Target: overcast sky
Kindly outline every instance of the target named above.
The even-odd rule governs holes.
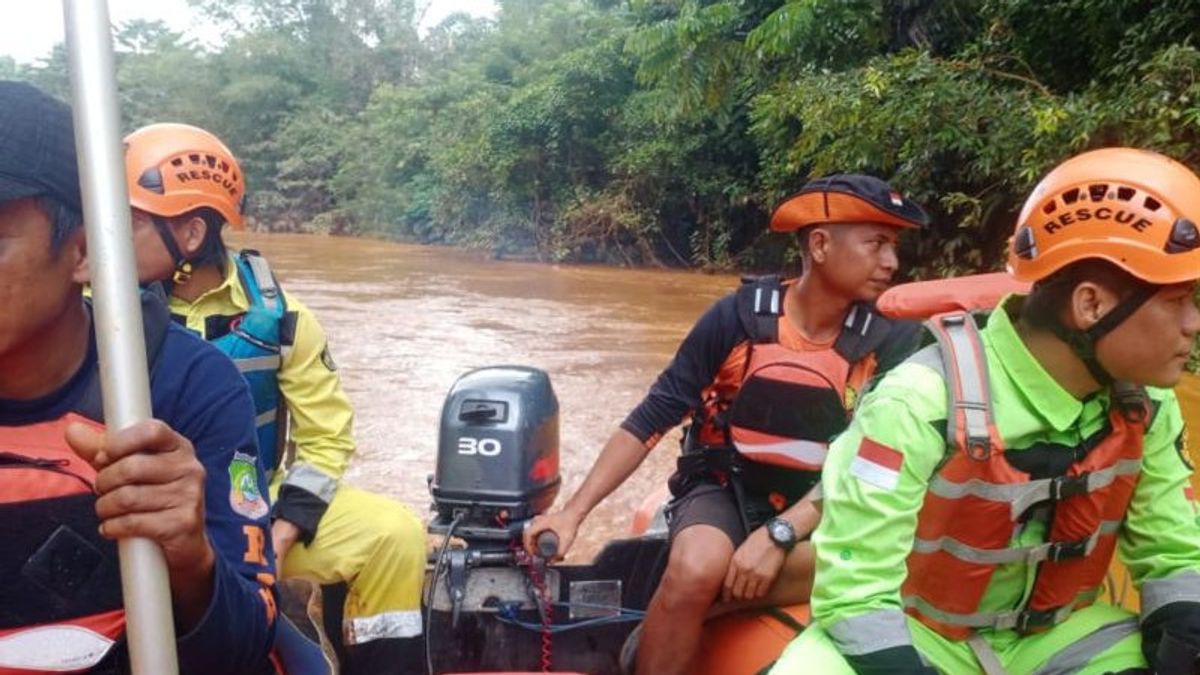
[[[21,62],[32,62],[48,53],[54,44],[63,40],[62,3],[58,0],[0,0],[2,16],[0,20],[0,55],[8,55]],[[134,18],[157,19],[165,21],[171,27],[207,43],[215,40],[211,28],[206,32],[202,21],[198,21],[185,0],[108,0],[111,19],[117,24]],[[424,19],[424,26],[436,25],[443,17],[462,10],[480,16],[494,16],[495,0],[433,0]]]

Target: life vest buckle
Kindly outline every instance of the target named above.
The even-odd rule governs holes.
[[[1112,401],[1122,416],[1129,424],[1140,425],[1146,422],[1148,415],[1148,407],[1145,392],[1139,387],[1129,386],[1123,383],[1115,383],[1111,390]]]
[[[990,437],[985,436],[979,437],[972,436],[967,438],[965,446],[965,451],[970,458],[977,461],[984,461],[989,458],[993,449],[992,443]]]
[[[703,447],[684,453],[677,458],[677,470],[680,474],[688,476],[710,476],[717,473],[741,474],[744,470],[734,451],[728,448],[717,448]]]
[[[1054,542],[1049,547],[1047,556],[1047,560],[1053,562],[1058,562],[1069,559],[1084,557],[1089,554],[1093,541],[1090,537],[1079,540],[1063,542]]]
[[[1021,611],[1016,620],[1015,630],[1020,633],[1024,634],[1043,630],[1054,626],[1059,620],[1059,609],[1039,610],[1026,609]]]
[[[1070,497],[1084,495],[1089,492],[1088,479],[1091,473],[1085,473],[1075,476],[1060,476],[1051,480],[1049,491],[1051,500],[1056,501],[1060,501]]]

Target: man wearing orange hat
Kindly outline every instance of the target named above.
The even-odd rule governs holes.
[[[1037,186],[1021,211],[1009,253],[1010,274],[1034,288],[1004,300],[981,329],[970,314],[943,314],[929,323],[938,341],[893,370],[864,398],[848,431],[833,443],[825,466],[823,516],[815,534],[816,576],[811,608],[816,623],[786,650],[773,673],[1131,673],[1190,674],[1200,672],[1200,522],[1190,484],[1180,408],[1171,387],[1179,380],[1200,327],[1194,296],[1200,272],[1200,179],[1183,165],[1154,152],[1114,147],[1085,153],[1057,166]],[[1115,551],[1141,591],[1140,616],[1096,601]]]
[[[663,434],[690,415],[677,472],[669,480],[673,498],[667,508],[671,545],[665,574],[648,608],[638,648],[636,670],[642,673],[682,673],[691,671],[705,617],[716,599],[730,606],[795,604],[808,601],[812,572],[812,548],[805,540],[818,520],[819,480],[828,442],[846,426],[858,392],[877,373],[904,359],[916,346],[917,327],[889,321],[875,313],[871,303],[887,288],[898,267],[896,248],[900,230],[926,225],[927,214],[881,180],[861,175],[836,175],[812,181],[778,208],[771,220],[772,230],[800,232],[804,269],[799,279],[759,278],[717,302],[702,316],[646,396],[610,438],[587,478],[561,511],[536,518],[525,533],[528,548],[544,529],[557,532],[563,553],[569,548],[584,517],[638,467]]]

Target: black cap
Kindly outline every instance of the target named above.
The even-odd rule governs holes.
[[[0,202],[47,194],[82,214],[80,187],[76,159],[72,114],[67,105],[26,83],[0,80]]]

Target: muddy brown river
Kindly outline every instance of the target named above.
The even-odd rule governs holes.
[[[685,272],[495,261],[480,253],[361,239],[313,236],[248,234],[233,238],[232,245],[258,248],[270,261],[283,286],[313,309],[328,333],[331,349],[356,412],[355,433],[359,449],[345,479],[352,484],[403,500],[425,519],[429,515],[428,475],[434,471],[440,410],[445,394],[459,375],[477,367],[505,364],[529,365],[548,371],[560,404],[562,486],[560,504],[579,485],[610,433],[646,391],[695,320],[711,302],[736,286],[737,278]],[[662,440],[640,469],[586,520],[569,559],[589,559],[607,539],[626,532],[634,509],[670,475],[678,449],[677,434]]]

